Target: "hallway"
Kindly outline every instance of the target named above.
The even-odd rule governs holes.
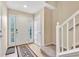
[[[43,54],[41,50],[41,48],[48,46],[46,45],[51,45],[53,40],[52,39],[52,17],[53,5],[52,7],[51,5],[46,2],[41,2],[43,1],[37,2],[39,1],[34,2],[32,1],[26,2],[28,1],[24,2],[24,1],[22,2],[18,1],[20,2],[14,1],[8,1],[4,2],[0,2],[0,16],[1,14],[0,21],[0,31],[1,31],[0,33],[2,37],[0,37],[0,46],[1,50],[0,52],[0,56],[5,56],[6,53],[6,57],[15,56],[26,57],[30,56],[28,57],[35,57],[37,55],[39,57],[44,57],[47,55],[43,55],[46,53]],[[24,46],[23,44],[28,44]],[[49,7],[47,6],[51,6],[51,7]],[[47,29],[44,28],[49,28]],[[48,48],[47,51],[49,50]],[[31,44],[32,43],[34,44]]]
[[[79,56],[79,2],[74,1],[76,2],[60,1],[28,1],[0,1],[0,57],[64,57]]]

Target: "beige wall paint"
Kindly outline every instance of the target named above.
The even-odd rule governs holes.
[[[9,16],[16,16],[16,28],[18,29],[18,33],[16,35],[16,45],[24,44],[28,43],[29,39],[30,41],[29,34],[29,25],[32,25],[33,26],[33,15],[31,14],[18,11],[14,10],[8,9]],[[33,28],[34,27],[32,27],[32,28]],[[32,37],[32,39],[33,39],[33,38]]]
[[[47,8],[46,6],[44,9],[44,37],[45,45],[51,44],[53,42],[52,37],[52,22],[53,16],[52,18],[53,14],[52,16],[53,11],[52,10]]]
[[[55,7],[54,11],[53,9],[52,12],[53,10],[52,17],[53,17],[52,22],[52,43],[55,44],[56,44],[56,23],[58,19],[58,5],[57,7],[58,2],[56,1],[46,1],[47,3]]]
[[[64,2],[66,1],[62,2],[58,2],[57,7],[58,5],[59,18],[60,23],[61,23],[67,19],[68,18],[74,13],[78,10],[79,10],[79,2],[74,2],[76,1],[72,2],[68,2],[70,1],[66,2],[68,1]]]

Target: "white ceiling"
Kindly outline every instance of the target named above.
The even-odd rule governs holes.
[[[43,1],[7,1],[6,4],[8,8],[21,11],[30,13],[34,13],[38,11],[45,6],[44,4],[46,3]],[[24,5],[27,5],[27,8],[24,8]]]
[[[30,13],[34,13],[41,9],[43,6],[44,2],[38,1],[7,1],[6,4],[8,8],[21,11]],[[24,5],[27,5],[27,8],[24,8]]]

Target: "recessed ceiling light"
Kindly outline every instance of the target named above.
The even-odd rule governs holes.
[[[24,8],[27,8],[27,5],[24,5]]]

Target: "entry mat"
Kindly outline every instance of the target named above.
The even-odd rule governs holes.
[[[14,53],[15,53],[15,46],[11,46],[13,47],[8,47],[7,52],[6,50],[6,55],[8,55]]]
[[[21,55],[23,56],[21,57],[34,57],[34,53],[31,51],[27,45],[20,45],[19,47]]]

